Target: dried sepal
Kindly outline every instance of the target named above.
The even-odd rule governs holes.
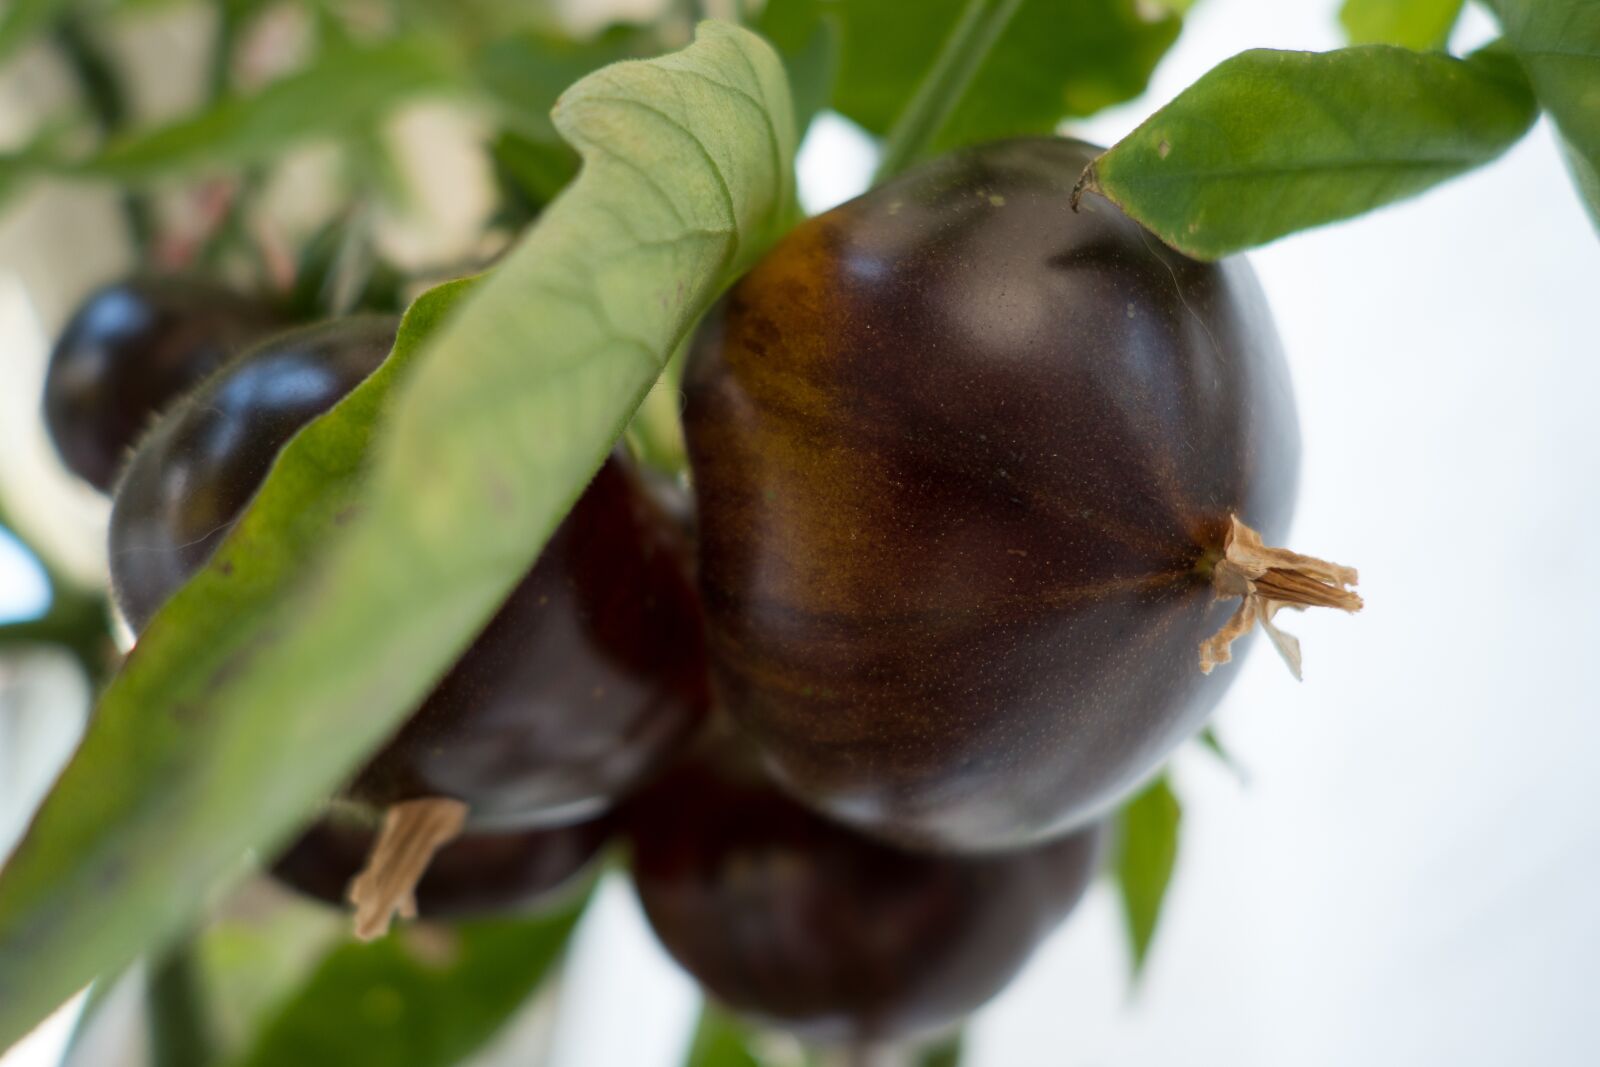
[[[449,798],[427,798],[395,804],[387,810],[382,828],[364,868],[350,884],[348,897],[356,907],[354,934],[361,941],[372,941],[386,935],[394,918],[411,919],[418,917],[415,889],[438,850],[461,834],[469,810],[466,804]]]
[[[1203,673],[1231,660],[1231,644],[1259,623],[1297,679],[1302,677],[1299,639],[1277,628],[1273,618],[1282,608],[1331,607],[1353,613],[1363,608],[1362,598],[1347,587],[1358,584],[1357,570],[1280,548],[1266,546],[1257,532],[1233,515],[1222,558],[1215,565],[1211,578],[1217,598],[1241,597],[1241,604],[1220,630],[1200,645],[1200,666]]]

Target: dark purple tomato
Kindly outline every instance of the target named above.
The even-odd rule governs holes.
[[[591,870],[611,836],[612,822],[604,818],[562,827],[505,833],[471,833],[458,838],[437,851],[414,891],[418,914],[429,920],[454,920],[536,911],[556,902]],[[377,835],[376,827],[366,822],[330,815],[318,821],[280,856],[270,869],[277,880],[312,898],[340,907],[345,905],[350,884],[365,865]]]
[[[702,617],[689,569],[691,551],[675,518],[661,508],[624,452],[611,456],[547,544],[537,563],[482,634],[395,739],[367,766],[348,791],[353,798],[375,806],[426,796],[452,797],[470,804],[473,826],[510,827],[566,822],[596,815],[661,767],[695,733],[708,702]]]
[[[759,745],[783,786],[824,812],[886,839],[939,850],[1016,848],[1085,825],[1125,796],[1206,719],[1232,673],[1201,674],[1197,651],[1233,608],[1215,600],[1211,574],[1235,515],[1270,538],[1282,536],[1295,496],[1299,439],[1286,366],[1257,284],[1244,261],[1202,264],[1170,250],[1096,194],[1074,213],[1069,194],[1096,148],[1068,139],[998,142],[945,156],[799,226],[733,288],[700,333],[686,373],[686,428],[697,500],[701,577],[718,698]]]
[[[110,492],[130,450],[158,414],[245,347],[281,325],[280,314],[268,303],[206,281],[184,277],[134,278],[105,286],[91,294],[72,316],[51,353],[45,383],[43,408],[46,425],[67,467],[103,492]]]
[[[133,631],[141,632],[155,612],[214,552],[263,481],[282,447],[305,425],[334,406],[383,362],[393,345],[399,320],[391,316],[361,316],[297,329],[275,336],[252,350],[190,394],[142,440],[116,489],[110,525],[109,548],[114,599]]]
[[[346,791],[350,798],[377,808],[438,797],[467,804],[469,829],[516,829],[573,822],[597,815],[669,760],[698,727],[707,704],[702,619],[690,571],[690,548],[677,522],[659,507],[624,452],[606,461],[531,570],[462,658],[386,747],[359,772]],[[337,402],[385,359],[395,338],[394,318],[358,317],[284,334],[243,355],[174,410],[139,449],[119,487],[112,511],[110,549],[114,596],[135,631],[207,560],[260,485],[278,452],[299,429]]]
[[[636,889],[649,922],[671,955],[718,1001],[752,1021],[822,1043],[872,1044],[932,1033],[962,1019],[1005,987],[1039,943],[1073,909],[1096,871],[1101,831],[1096,826],[1041,846],[993,856],[939,856],[905,851],[882,844],[812,813],[773,786],[750,755],[725,747],[703,752],[652,785],[625,809]]]

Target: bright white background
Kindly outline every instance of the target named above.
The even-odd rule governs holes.
[[[1130,994],[1114,897],[1101,886],[972,1028],[971,1065],[1337,1067],[1352,1064],[1563,1067],[1600,1063],[1600,789],[1600,701],[1593,662],[1600,639],[1600,419],[1600,345],[1592,326],[1600,288],[1600,247],[1572,192],[1545,123],[1500,163],[1403,206],[1281,242],[1252,256],[1277,313],[1299,394],[1307,454],[1293,547],[1361,566],[1365,614],[1292,619],[1306,647],[1306,682],[1297,685],[1272,655],[1257,650],[1244,665],[1216,721],[1248,775],[1243,784],[1198,750],[1178,760],[1186,833],[1175,887],[1143,988]],[[625,888],[614,885],[584,925],[556,1028],[559,1062],[567,1067],[668,1067],[686,1035],[694,993],[654,947]],[[1202,0],[1146,99],[1089,123],[1087,135],[1109,143],[1215,63],[1249,45],[1324,49],[1339,44],[1329,1]],[[858,138],[841,123],[819,128],[801,163],[813,208],[857,191],[871,166]],[[29,577],[10,566],[0,546],[0,612],[26,594]],[[17,345],[19,312],[4,300],[10,264],[0,263],[0,336]],[[3,1067],[46,1064],[51,1034]],[[1483,41],[1491,28],[1475,11],[1456,43]]]

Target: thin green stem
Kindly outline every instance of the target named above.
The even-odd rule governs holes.
[[[986,57],[1020,6],[1022,0],[968,0],[960,19],[913,97],[888,134],[874,184],[894,176],[924,154],[960,102]]]
[[[216,1045],[210,1017],[205,1005],[201,978],[191,944],[180,944],[162,958],[151,962],[147,1008],[150,1027],[152,1067],[207,1067],[214,1057]]]
[[[241,22],[240,5],[234,0],[225,0],[217,6],[217,20],[212,43],[207,81],[209,98],[214,103],[226,97],[231,90],[234,51]]]
[[[125,129],[130,121],[126,89],[114,64],[79,18],[64,18],[54,28],[54,42],[76,78],[80,92],[104,139],[110,139]],[[155,236],[153,217],[148,200],[141,194],[129,191],[122,194],[122,209],[129,233],[141,262],[145,257]]]

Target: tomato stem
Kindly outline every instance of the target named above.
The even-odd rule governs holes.
[[[935,137],[945,125],[996,42],[1020,6],[1021,0],[969,0],[960,19],[913,97],[888,134],[874,184],[878,184],[900,172],[924,154]]]
[[[1212,584],[1218,597],[1241,597],[1241,605],[1219,631],[1200,645],[1200,667],[1204,674],[1231,659],[1231,644],[1259,624],[1274,644],[1296,678],[1301,679],[1301,652],[1298,639],[1276,628],[1272,618],[1283,608],[1331,607],[1353,613],[1363,608],[1362,598],[1347,587],[1358,584],[1357,570],[1284,549],[1265,546],[1259,534],[1233,515],[1222,558],[1212,568]]]
[[[438,850],[460,835],[468,813],[467,805],[453,799],[433,797],[394,804],[386,813],[383,826],[366,865],[350,885],[349,898],[356,906],[354,933],[362,941],[373,941],[386,934],[394,917],[417,918],[414,891]]]

